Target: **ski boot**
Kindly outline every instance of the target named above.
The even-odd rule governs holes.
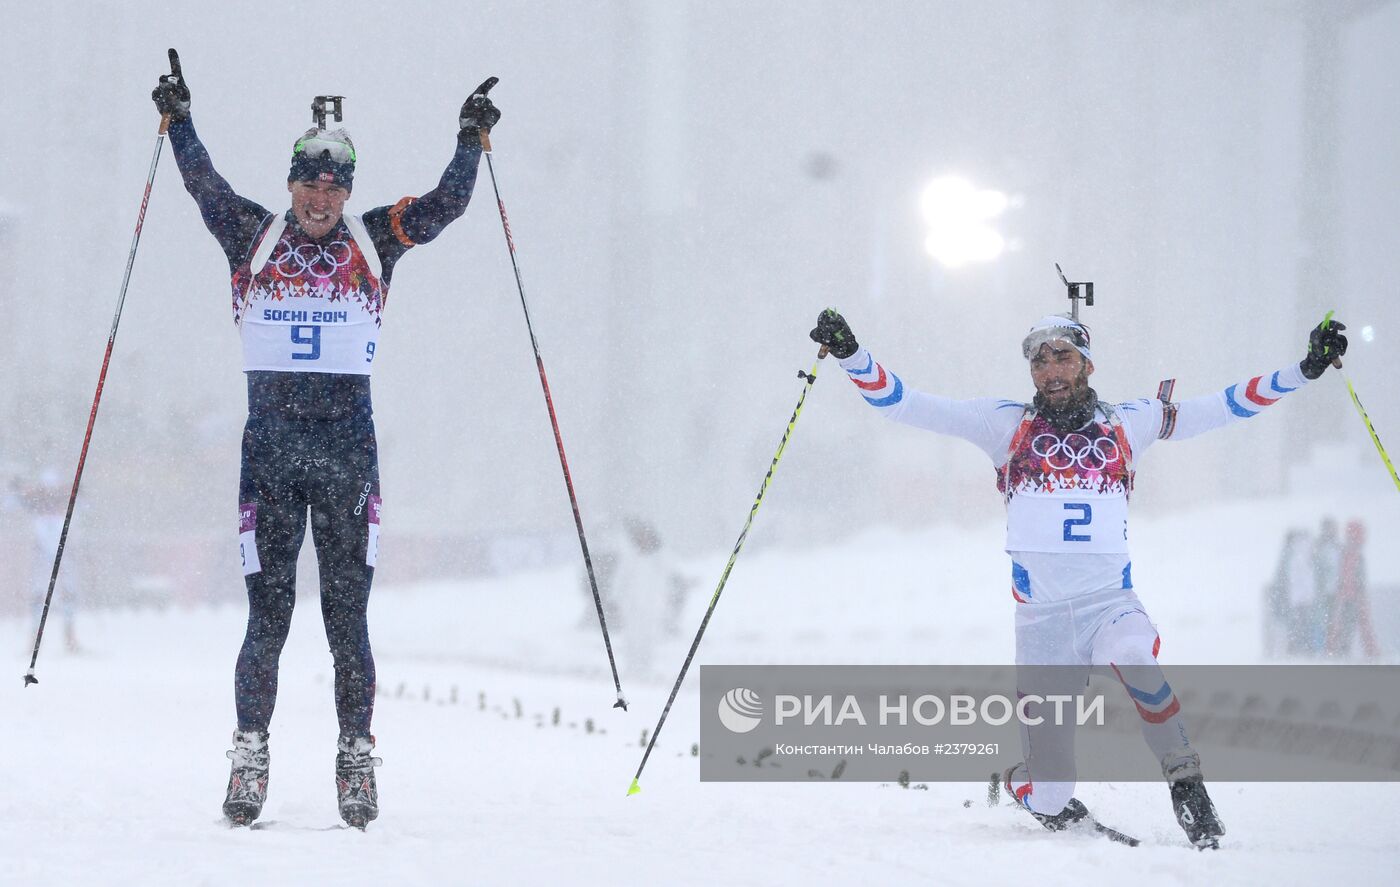
[[[1089,810],[1077,799],[1072,797],[1060,812],[1052,816],[1035,812],[1026,808],[1037,821],[1049,831],[1065,831],[1089,818]]]
[[[1024,799],[1025,790],[1017,792],[1018,784],[1024,789],[1029,787],[1029,779],[1024,763],[1019,763],[1006,769],[1002,776],[1002,785],[1008,796],[1029,813],[1043,826],[1049,831],[1063,831],[1086,820],[1093,822],[1086,807],[1077,798],[1070,798],[1062,810],[1057,814],[1049,815],[1036,812],[1029,807]]]
[[[1175,815],[1189,840],[1197,849],[1219,849],[1218,838],[1225,833],[1225,829],[1205,788],[1198,755],[1192,754],[1188,756],[1163,761],[1163,772],[1168,782]]]
[[[1000,801],[999,795],[1003,788],[1016,805],[1030,813],[1046,830],[1058,832],[1071,830],[1087,834],[1095,834],[1114,842],[1134,847],[1141,843],[1137,838],[1102,824],[1089,812],[1084,804],[1072,796],[1058,814],[1051,815],[1039,813],[1031,809],[1026,801],[1030,784],[1024,763],[1020,763],[1007,769],[1000,777],[994,772],[991,776],[988,789],[988,806],[996,806]]]
[[[264,731],[236,731],[233,735],[233,748],[225,754],[232,762],[231,770],[223,812],[234,826],[247,826],[259,816],[266,798],[269,767],[268,733]]]
[[[374,768],[382,763],[381,759],[370,755],[374,745],[374,736],[356,737],[341,736],[338,741],[338,753],[336,759],[336,780],[340,815],[347,825],[363,830],[369,822],[377,818],[379,812]]]

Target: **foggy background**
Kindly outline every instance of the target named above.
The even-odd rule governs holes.
[[[863,343],[910,386],[953,396],[1031,396],[1019,342],[1034,318],[1067,307],[1052,262],[1096,286],[1097,304],[1082,315],[1094,331],[1095,388],[1108,401],[1154,395],[1159,379],[1178,377],[1177,397],[1204,394],[1301,359],[1308,329],[1333,307],[1352,332],[1347,367],[1384,440],[1399,441],[1396,196],[1400,191],[1400,4],[1375,2],[986,3],[688,2],[449,3],[31,4],[0,2],[0,280],[0,482],[31,479],[47,468],[72,479],[159,121],[149,97],[172,45],[180,50],[197,131],[236,192],[282,212],[291,144],[308,125],[312,95],[342,93],[359,160],[350,208],[358,213],[433,188],[453,151],[460,102],[487,75],[499,76],[495,161],[586,527],[601,541],[628,514],[650,518],[677,552],[728,548],[741,526],[816,352],[806,335],[822,306],[837,305]],[[578,558],[569,508],[484,162],[467,214],[396,267],[373,381],[385,507],[378,583],[485,573]],[[235,541],[239,442],[247,405],[225,259],[182,186],[168,145],[163,150],[64,563],[97,598],[149,592],[189,599],[242,596]],[[750,544],[822,545],[871,526],[993,522],[1001,509],[988,462],[972,446],[883,422],[825,361]],[[1216,500],[1333,492],[1342,518],[1349,494],[1390,484],[1332,373],[1259,419],[1186,444],[1159,446],[1144,462],[1133,507],[1149,515]],[[952,173],[1012,197],[994,224],[1009,248],[993,261],[946,269],[927,254],[919,196],[933,178]],[[0,560],[27,563],[27,517],[12,503],[0,511]]]

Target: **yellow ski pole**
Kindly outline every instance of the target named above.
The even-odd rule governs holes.
[[[809,373],[798,372],[798,376],[806,382],[774,456],[750,510],[746,521],[725,567],[663,710],[650,738],[641,761],[627,792],[628,797],[640,792],[639,779],[690,666],[723,590],[751,528],[756,514],[785,450],[808,394],[816,379],[818,364],[828,353],[828,346],[822,345]]]
[[[1341,374],[1346,385],[1351,399],[1366,428],[1371,440],[1375,447],[1397,489],[1400,490],[1400,476],[1388,455],[1351,381],[1342,369],[1342,363],[1339,357],[1334,357],[1332,364]],[[1325,330],[1330,324],[1334,311],[1329,310],[1324,319],[1322,326]]]

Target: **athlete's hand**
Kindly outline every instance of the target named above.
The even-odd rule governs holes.
[[[1329,317],[1310,332],[1307,356],[1300,363],[1300,368],[1304,376],[1310,380],[1318,378],[1333,361],[1343,356],[1347,352],[1348,340],[1341,332],[1346,329],[1345,325]]]
[[[175,49],[171,47],[169,54],[171,73],[160,77],[157,87],[152,91],[152,99],[162,115],[168,115],[172,122],[188,119],[190,115],[190,92],[184,80],[178,55]]]
[[[817,325],[809,334],[811,339],[819,344],[827,346],[831,354],[841,360],[855,353],[859,346],[846,320],[834,309],[828,308],[821,312],[817,321]]]
[[[459,113],[459,139],[465,142],[480,142],[480,130],[490,130],[500,119],[501,113],[490,100],[487,94],[497,82],[497,77],[490,77],[477,88],[465,101]]]

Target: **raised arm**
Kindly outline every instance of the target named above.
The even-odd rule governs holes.
[[[459,131],[456,150],[436,188],[417,198],[405,198],[391,207],[379,207],[364,214],[365,224],[387,269],[411,247],[434,240],[448,224],[463,214],[472,196],[482,153],[481,132],[488,131],[499,119],[500,113],[486,95],[496,79],[491,78],[468,97],[459,114]]]
[[[1185,400],[1169,406],[1157,401],[1140,400],[1120,405],[1136,439],[1133,443],[1139,452],[1156,439],[1183,440],[1254,417],[1287,395],[1322,375],[1326,368],[1346,353],[1345,325],[1332,321],[1326,321],[1310,332],[1308,355],[1303,360],[1272,373],[1260,375],[1231,385],[1221,391]]]
[[[1181,401],[1176,407],[1175,427],[1167,427],[1165,439],[1182,440],[1253,417],[1308,382],[1296,363],[1270,374],[1262,375],[1231,385],[1222,391]]]
[[[964,439],[976,445],[998,465],[1005,460],[1012,436],[1024,413],[1025,405],[1016,401],[989,399],[959,400],[915,390],[906,386],[900,377],[875,360],[868,350],[858,345],[844,318],[831,309],[819,316],[817,328],[810,333],[814,341],[827,345],[867,403],[892,421]]]
[[[480,142],[471,143],[459,138],[458,146],[437,187],[418,198],[406,197],[393,206],[381,206],[364,213],[364,222],[387,269],[408,250],[417,245],[429,242],[438,236],[445,227],[463,214],[471,198],[482,151]]]
[[[246,258],[254,237],[271,215],[266,208],[235,193],[229,184],[214,168],[208,153],[199,138],[189,117],[171,122],[169,132],[172,148],[186,188],[197,204],[206,227],[219,242],[229,260],[231,268],[236,269]]]
[[[231,268],[236,269],[245,259],[253,238],[271,214],[264,207],[236,194],[228,183],[214,168],[209,155],[196,133],[190,114],[190,93],[179,66],[178,57],[172,48],[171,55],[172,73],[161,77],[151,96],[159,111],[170,118],[168,133],[176,160],[186,189],[196,201],[206,226],[219,242],[229,260]]]

